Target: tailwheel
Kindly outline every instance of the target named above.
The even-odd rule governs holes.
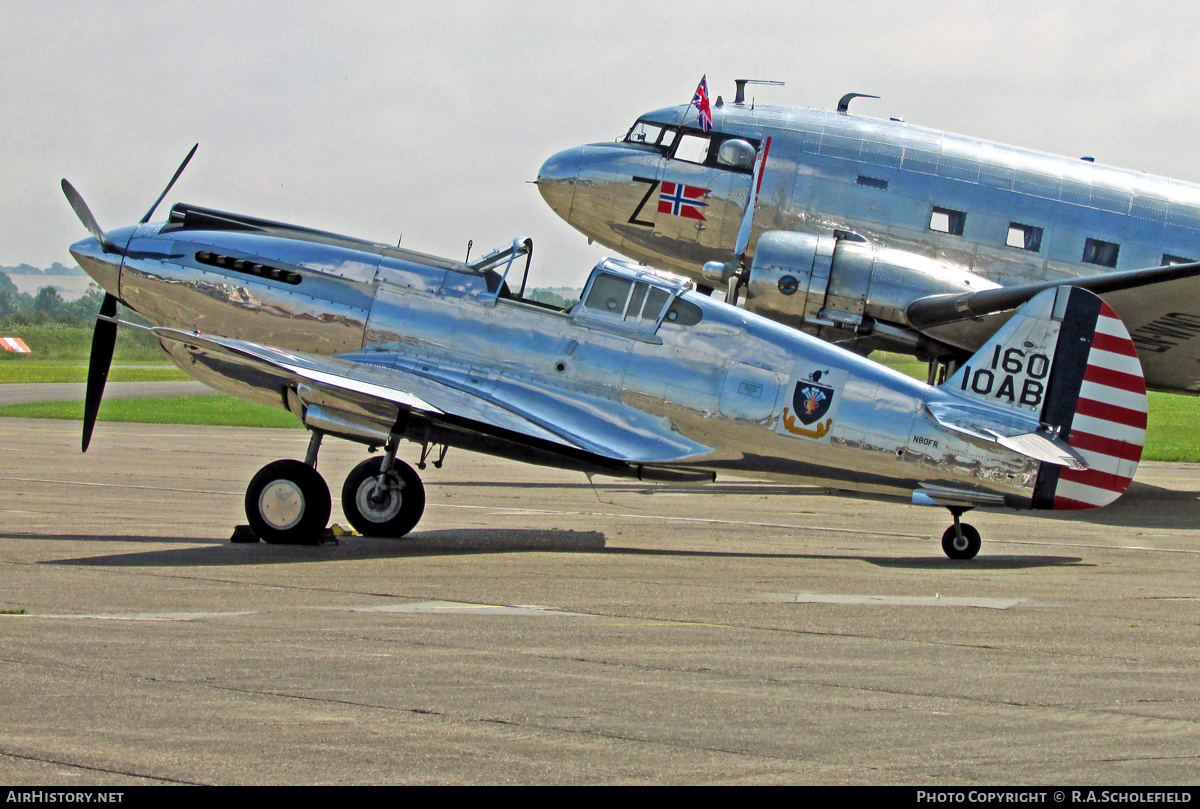
[[[321,533],[327,525],[331,511],[331,497],[328,486],[321,475],[312,467],[298,460],[279,460],[266,465],[252,479],[246,492],[245,507],[248,522],[255,533],[266,542],[277,544],[317,544]]]
[[[942,537],[942,546],[945,553],[950,559],[967,560],[974,558],[978,553],[981,547],[981,537],[979,533],[972,525],[960,522],[957,515],[955,515],[955,524],[946,529]]]
[[[387,456],[368,459],[355,467],[345,480],[341,494],[343,511],[347,519],[356,530],[365,536],[399,538],[410,532],[421,519],[425,505],[425,491],[420,477],[410,466],[398,459],[394,459],[388,472],[382,472]]]

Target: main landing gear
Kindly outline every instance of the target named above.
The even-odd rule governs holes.
[[[981,547],[981,537],[979,533],[972,525],[960,522],[960,518],[966,509],[958,508],[950,509],[955,523],[946,530],[942,537],[942,549],[950,559],[967,560],[974,558],[978,553]]]
[[[245,509],[250,528],[261,540],[276,544],[317,544],[331,514],[330,488],[315,467],[323,433],[314,430],[305,461],[279,460],[266,465],[252,479],[246,492]],[[369,459],[355,467],[346,479],[341,494],[343,512],[353,527],[362,535],[395,538],[402,537],[413,529],[421,518],[425,505],[425,491],[419,476],[410,466],[395,457],[398,438],[389,439],[383,457]]]

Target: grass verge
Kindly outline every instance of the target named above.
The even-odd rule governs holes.
[[[33,353],[26,355],[20,355],[0,350],[0,365],[36,362],[43,360],[73,360],[86,364],[90,354],[93,332],[93,328],[50,324],[37,326],[15,326],[4,329],[0,336],[19,337],[28,345]],[[148,332],[129,328],[120,328],[118,332],[114,355],[114,363],[150,362],[162,363],[166,358],[157,338]]]
[[[0,384],[10,383],[85,382],[87,378],[87,366],[74,360],[42,360],[0,363]],[[174,367],[123,367],[117,366],[110,369],[107,381],[118,382],[185,381],[191,378]]]
[[[300,422],[290,412],[244,401],[232,396],[222,395],[193,396],[103,400],[97,420],[106,421],[163,424],[182,424],[220,426],[240,426],[266,428],[301,428]],[[44,402],[0,407],[0,417],[82,420],[83,402]]]

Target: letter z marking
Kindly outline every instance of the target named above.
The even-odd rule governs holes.
[[[656,224],[652,221],[647,221],[639,219],[638,217],[659,185],[660,181],[649,178],[635,176],[632,178],[633,182],[643,183],[648,184],[649,188],[643,197],[631,216],[627,221],[630,224],[652,227]]]

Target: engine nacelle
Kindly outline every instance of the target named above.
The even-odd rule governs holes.
[[[857,335],[866,351],[876,348],[912,352],[923,339],[906,321],[905,311],[911,301],[933,294],[969,292],[993,288],[999,285],[953,265],[906,251],[879,247],[854,234],[818,235],[785,231],[770,231],[760,236],[750,268],[745,309],[832,341],[843,342]]]

